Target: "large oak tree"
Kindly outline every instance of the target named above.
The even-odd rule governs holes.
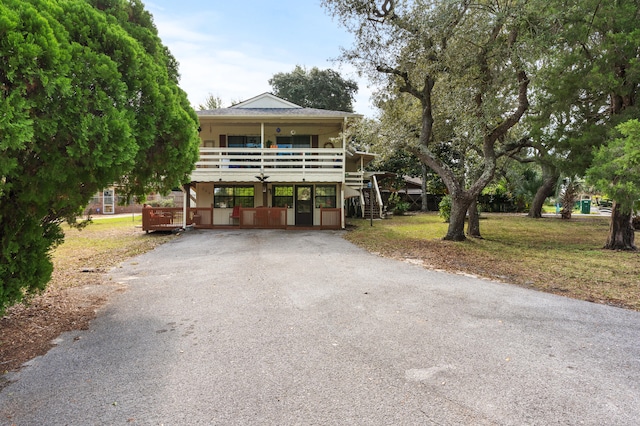
[[[186,95],[178,86],[177,63],[160,40],[150,15],[139,0],[4,0],[0,4],[0,312],[9,305],[45,287],[51,274],[50,250],[63,240],[60,224],[65,220],[73,222],[96,191],[116,183],[127,197],[142,196],[151,191],[165,192],[187,181],[198,155],[197,117],[187,101]]]
[[[467,211],[485,186],[492,180],[498,158],[518,147],[523,141],[514,131],[529,106],[529,51],[539,45],[532,43],[539,11],[533,2],[512,2],[400,0],[371,1],[363,0],[324,0],[323,4],[356,36],[355,46],[344,52],[344,57],[381,84],[386,84],[390,93],[397,93],[397,99],[410,96],[418,103],[419,119],[414,125],[419,133],[418,143],[407,143],[407,148],[442,178],[452,199],[451,217],[445,240],[465,240],[464,224]],[[476,163],[473,172],[461,176],[440,157],[436,148],[442,144],[449,144],[457,152]],[[473,234],[479,235],[479,227],[473,226]]]

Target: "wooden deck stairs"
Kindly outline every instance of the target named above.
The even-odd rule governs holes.
[[[363,206],[364,218],[371,219],[371,202],[370,198],[371,194],[371,188],[362,188],[363,202]],[[380,207],[376,196],[374,194],[373,201],[373,219],[380,219]]]

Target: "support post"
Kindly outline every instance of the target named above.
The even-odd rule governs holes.
[[[370,215],[370,225],[372,228],[373,224],[373,187],[372,180],[370,180],[368,185],[369,189],[369,195]]]
[[[344,188],[345,183],[344,182],[341,184],[340,199],[340,203],[341,209],[340,207],[341,217],[341,229],[345,229],[346,228],[345,217],[345,208],[344,203],[345,199],[344,194],[345,193]]]
[[[187,223],[187,219],[188,205],[190,202],[190,184],[186,184],[181,188],[183,192],[183,209],[182,228],[186,230]]]

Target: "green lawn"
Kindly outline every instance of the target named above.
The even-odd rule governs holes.
[[[54,265],[54,272],[50,285],[59,288],[70,287],[87,283],[87,275],[82,273],[82,269],[90,269],[102,272],[133,256],[146,252],[174,237],[173,235],[164,233],[155,233],[147,234],[141,230],[141,215],[133,217],[97,218],[85,228],[80,230],[64,225],[65,241],[53,251],[52,258]]]
[[[428,267],[472,274],[580,299],[640,310],[640,252],[618,252],[600,249],[605,243],[608,230],[608,218],[597,216],[580,216],[568,221],[557,218],[530,219],[522,215],[500,214],[483,214],[480,225],[483,239],[470,239],[461,243],[442,241],[448,227],[436,213],[426,213],[375,221],[372,228],[368,220],[349,219],[348,223],[355,226],[346,238],[370,251],[394,258],[420,260]]]

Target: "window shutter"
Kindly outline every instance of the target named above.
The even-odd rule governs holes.
[[[227,139],[226,135],[220,135],[219,138],[220,147],[222,148],[226,148],[227,146]]]
[[[319,135],[312,135],[311,138],[311,147],[314,148],[318,148],[319,146]]]

